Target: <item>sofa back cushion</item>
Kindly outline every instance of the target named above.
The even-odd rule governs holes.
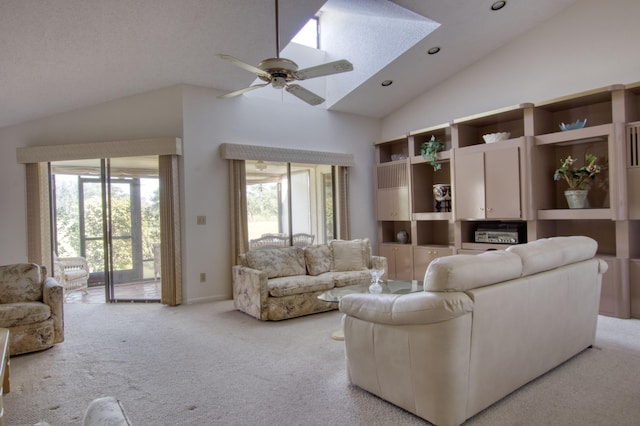
[[[43,293],[43,272],[40,266],[36,264],[29,263],[25,264],[17,264],[0,266],[0,304],[37,301],[42,301]]]
[[[522,263],[519,255],[504,251],[489,251],[476,255],[462,254],[438,258],[432,261],[428,267],[424,280],[424,291],[464,291],[493,284],[520,277],[522,270]]]
[[[371,255],[371,248],[369,238],[364,239],[346,240],[334,240],[330,241],[329,245],[331,249],[331,256],[332,262],[331,267],[331,271],[338,272],[365,270],[369,268],[369,263]]]
[[[598,245],[596,241],[586,236],[570,236],[566,237],[555,237],[536,240],[525,244],[511,246],[506,249],[509,252],[517,254],[521,257],[523,268],[522,275],[525,276],[557,268],[566,265],[584,260],[589,259],[595,256]]]
[[[303,249],[299,247],[284,247],[280,248],[251,250],[246,253],[245,258],[248,267],[265,272],[269,278],[273,278],[300,275],[306,275],[306,268]]]
[[[308,274],[311,275],[316,276],[331,270],[331,248],[326,244],[322,244],[318,245],[308,246],[304,248],[304,253]]]

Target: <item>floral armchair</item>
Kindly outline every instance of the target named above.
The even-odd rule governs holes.
[[[63,287],[54,279],[47,276],[45,268],[33,263],[0,266],[0,327],[10,329],[10,356],[46,349],[64,340],[63,299]]]

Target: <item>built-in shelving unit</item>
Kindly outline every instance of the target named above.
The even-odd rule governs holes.
[[[400,279],[422,279],[429,262],[438,257],[456,253],[477,253],[492,249],[503,249],[505,244],[475,242],[475,231],[482,228],[508,226],[524,230],[520,236],[523,242],[552,236],[587,235],[599,242],[598,255],[608,263],[609,271],[604,275],[601,300],[601,313],[618,317],[640,316],[640,191],[630,189],[640,187],[640,83],[610,86],[534,104],[526,103],[454,120],[450,123],[409,132],[404,136],[376,143],[378,219],[378,237],[380,253],[392,255],[393,270],[389,277]],[[564,196],[566,182],[553,180],[553,173],[568,155],[582,162],[587,153],[595,155],[603,169],[590,188],[587,209],[569,209]],[[407,180],[401,195],[390,196],[379,186],[381,169],[391,166],[402,168]],[[420,146],[433,136],[445,142],[445,150],[437,154],[441,169],[435,171],[429,161],[420,156]],[[452,188],[452,212],[436,211],[432,187],[436,184],[449,184]],[[511,132],[507,140],[486,144],[482,135],[497,132]],[[406,203],[405,215],[390,217],[388,203]],[[562,131],[559,125],[586,119],[586,125],[579,129]],[[397,241],[397,233],[402,230],[410,232],[410,241],[403,245]]]

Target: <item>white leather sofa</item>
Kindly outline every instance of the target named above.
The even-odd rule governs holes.
[[[387,270],[387,258],[371,255],[371,247],[369,239],[333,240],[326,244],[322,244],[304,247],[288,247],[253,250],[241,255],[239,259],[240,265],[233,266],[232,271],[234,304],[237,309],[261,320],[282,320],[337,309],[337,303],[326,302],[318,299],[318,295],[333,288],[370,283],[371,277],[368,268]]]
[[[594,344],[602,275],[607,269],[606,262],[596,258],[597,242],[587,237],[575,236],[550,238],[476,255],[457,255],[440,258],[430,264],[424,278],[425,291],[402,295],[351,294],[340,301],[343,320],[348,375],[352,383],[439,426],[458,425],[525,384]]]

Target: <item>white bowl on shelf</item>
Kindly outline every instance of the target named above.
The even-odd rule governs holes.
[[[566,124],[564,122],[559,125],[561,131],[565,131],[583,128],[586,124],[587,120],[586,118],[583,120],[578,120],[572,123]]]
[[[484,138],[485,143],[492,143],[508,139],[511,135],[511,133],[509,132],[498,132],[496,133],[492,133],[483,135],[483,140]]]

